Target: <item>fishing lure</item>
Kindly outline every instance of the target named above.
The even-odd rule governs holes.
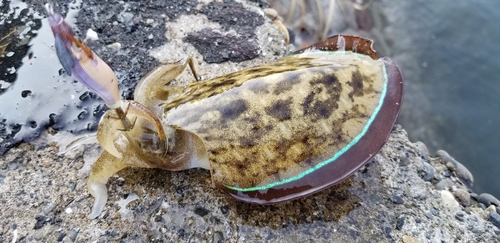
[[[66,73],[73,76],[90,90],[100,96],[109,107],[116,110],[118,116],[122,121],[126,129],[130,129],[133,125],[126,118],[126,112],[122,107],[122,102],[119,93],[117,79],[112,69],[96,54],[88,47],[77,39],[73,30],[64,20],[60,13],[54,13],[52,5],[46,3],[45,8],[49,15],[48,20],[55,39],[55,48],[58,58]]]

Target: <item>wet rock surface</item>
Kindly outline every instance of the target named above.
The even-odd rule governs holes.
[[[480,208],[477,200],[472,200],[468,206],[459,205],[452,193],[446,190],[437,190],[434,184],[422,179],[418,172],[424,161],[418,155],[418,148],[408,140],[406,132],[401,129],[395,129],[387,144],[371,162],[345,182],[309,197],[271,206],[261,206],[242,203],[228,197],[209,183],[210,172],[199,169],[177,172],[157,170],[127,169],[119,173],[108,182],[110,198],[102,215],[94,220],[86,219],[93,201],[86,188],[86,180],[89,170],[87,161],[94,161],[100,150],[94,145],[75,151],[70,155],[57,155],[58,147],[54,144],[38,149],[38,145],[23,144],[10,150],[0,160],[1,174],[5,176],[4,183],[0,185],[0,196],[3,207],[0,217],[4,228],[0,236],[10,242],[15,236],[17,240],[53,242],[59,240],[67,240],[83,242],[96,241],[134,241],[143,242],[157,240],[180,242],[197,241],[219,242],[223,240],[231,242],[246,242],[263,241],[282,242],[327,241],[333,238],[346,242],[354,242],[366,240],[385,241],[399,241],[403,239],[408,242],[448,241],[498,242],[498,214]],[[403,167],[398,167],[400,154],[408,154],[411,163]],[[434,165],[442,165],[442,160],[432,157],[429,162]],[[453,177],[454,187],[465,188],[457,178]]]
[[[189,33],[184,39],[186,42],[192,44],[203,56],[205,61],[209,63],[220,63],[226,61],[240,62],[253,59],[260,54],[260,49],[256,37],[255,28],[264,23],[264,16],[258,13],[245,8],[242,3],[237,2],[233,0],[229,0],[222,2],[211,2],[205,5],[200,9],[200,13],[206,15],[209,20],[217,23],[221,25],[223,30],[217,30],[210,28],[205,28],[199,31]]]
[[[108,182],[110,197],[102,215],[94,220],[86,219],[93,202],[85,186],[91,164],[101,152],[97,145],[87,145],[65,154],[58,154],[60,148],[77,137],[61,131],[54,135],[45,134],[32,144],[23,143],[9,150],[0,160],[0,220],[1,224],[0,239],[5,242],[30,241],[125,242],[254,242],[258,241],[279,242],[328,242],[334,239],[340,242],[404,242],[453,241],[498,242],[498,217],[491,212],[486,212],[474,198],[468,206],[455,204],[452,196],[467,197],[464,193],[450,193],[460,189],[468,191],[467,187],[459,180],[442,159],[422,156],[421,146],[409,141],[406,133],[400,126],[396,126],[384,148],[363,168],[343,183],[306,198],[269,206],[258,206],[235,201],[210,184],[210,172],[201,169],[173,172],[159,170],[127,169],[119,173]],[[150,23],[165,21],[154,36],[165,36],[164,42],[144,49],[144,59],[155,63],[178,60],[183,55],[192,55],[200,65],[200,70],[207,72],[206,79],[260,63],[273,61],[286,53],[281,33],[266,18],[263,25],[254,27],[260,49],[260,55],[250,61],[236,63],[206,64],[194,46],[181,42],[184,36],[207,27],[216,28],[213,23],[192,9],[202,8],[202,2],[188,10],[190,23],[186,22],[186,15],[180,14],[174,18],[167,16],[162,20],[153,15],[144,17]],[[131,56],[112,53],[103,46],[119,40],[104,36],[101,40],[110,39],[92,47],[106,60],[124,65],[122,70],[136,70],[134,75],[141,75],[154,67],[143,63],[127,64]],[[121,2],[109,1],[96,3],[85,2],[83,7],[103,13],[115,7],[130,12]],[[123,35],[121,51],[137,54],[133,42],[137,48],[146,48],[134,40],[135,34]],[[80,16],[78,25],[91,26],[95,15]],[[193,80],[188,71],[173,83],[181,85]],[[122,14],[124,23],[119,31],[127,32],[127,21],[136,18],[128,14]],[[246,8],[261,14],[258,4],[251,2]],[[442,188],[436,190],[436,185],[443,180],[448,181]],[[443,189],[447,204],[452,203],[453,207],[446,207],[442,200]],[[432,178],[422,176],[422,171],[434,173]]]
[[[23,60],[27,55],[29,59],[33,58],[33,54],[30,50],[29,42],[37,35],[37,31],[41,28],[41,21],[34,10],[26,8],[24,4],[13,1],[3,1],[0,7],[0,96],[13,86],[15,81],[18,77],[17,71],[23,64]],[[10,123],[5,116],[5,109],[14,109],[11,105],[6,102],[1,102],[4,109],[0,109],[0,156],[9,148],[20,141],[14,139],[15,134],[22,128],[22,124],[16,123]],[[26,98],[31,92],[31,90],[24,90],[18,93],[18,97]],[[31,123],[30,127],[37,126],[36,122],[31,119],[26,122]]]
[[[252,30],[251,27],[244,27],[240,28],[243,32],[238,33],[238,35],[231,33],[224,34],[207,28],[196,32],[190,33],[188,35],[184,40],[196,47],[199,52],[203,55],[204,59],[207,63],[220,63],[225,61],[242,62],[240,61],[250,60],[258,56],[260,51],[259,47]]]

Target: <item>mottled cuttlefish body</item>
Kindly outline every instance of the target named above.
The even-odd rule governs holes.
[[[130,167],[160,168],[174,171],[198,167],[210,170],[213,183],[238,200],[261,204],[275,203],[305,196],[342,181],[370,160],[381,148],[388,138],[400,110],[403,93],[402,77],[397,65],[388,58],[377,59],[370,40],[352,36],[334,36],[322,42],[294,53],[273,63],[258,66],[210,80],[194,82],[184,88],[165,86],[189,65],[196,77],[196,69],[191,59],[175,64],[164,65],[154,70],[139,83],[134,94],[135,101],[123,101],[123,110],[127,110],[127,118],[135,123],[132,129],[126,130],[114,110],[109,110],[100,123],[97,138],[105,150],[94,166],[89,177],[89,190],[96,199],[90,218],[97,217],[101,212],[107,199],[106,183],[108,178],[123,168]]]

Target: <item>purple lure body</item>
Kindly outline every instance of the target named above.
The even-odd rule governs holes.
[[[67,24],[59,13],[54,13],[50,5],[45,5],[49,15],[48,20],[55,38],[55,47],[58,58],[64,69],[68,75],[72,75],[80,82],[93,92],[99,95],[109,107],[115,108],[119,106],[121,100],[118,91],[117,79],[113,71],[104,61],[85,45],[75,38],[75,33],[71,27]]]

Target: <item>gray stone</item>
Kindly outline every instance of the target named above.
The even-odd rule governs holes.
[[[470,195],[466,190],[462,189],[457,189],[453,191],[453,194],[457,200],[461,205],[465,207],[469,206],[471,202],[470,197]]]
[[[401,230],[403,228],[405,221],[405,217],[403,216],[399,218],[398,218],[396,223],[396,227],[394,227],[398,230]]]
[[[224,237],[222,233],[223,232],[217,231],[213,234],[213,238],[212,242],[215,243],[220,243],[224,242]]]
[[[404,202],[404,200],[399,196],[394,194],[392,197],[392,201],[396,204],[403,204]]]
[[[48,205],[45,206],[42,211],[43,211],[44,214],[47,215],[56,207],[56,204],[52,202],[49,202]]]
[[[464,222],[464,214],[461,212],[459,212],[455,214],[455,218],[460,221],[463,222]]]
[[[58,242],[64,241],[63,240],[66,236],[67,234],[63,232],[61,233],[60,233],[57,239]]]
[[[495,212],[491,212],[490,214],[490,218],[489,219],[494,225],[500,229],[500,214],[499,214]]]
[[[76,228],[72,229],[72,230],[68,232],[68,237],[69,237],[71,241],[75,241],[77,237],[78,233],[80,229],[79,228]]]
[[[404,157],[402,157],[401,156],[399,165],[402,166],[406,166],[410,164],[411,162],[408,158]]]
[[[483,203],[487,207],[493,204],[494,205],[497,207],[499,207],[500,205],[500,201],[492,195],[487,193],[483,193],[481,194],[480,194],[477,200],[479,201],[477,202]]]
[[[127,23],[131,22],[134,17],[134,14],[129,12],[123,12],[118,15],[117,20],[122,23]]]
[[[430,164],[426,162],[423,162],[423,167],[419,172],[420,175],[424,181],[430,181],[434,178],[436,173],[436,169]]]
[[[442,160],[447,166],[449,169],[455,172],[457,177],[468,187],[472,187],[473,181],[474,181],[472,173],[463,165],[457,161],[446,152],[446,151],[442,150],[438,150],[436,153]]]
[[[454,184],[452,180],[448,178],[444,178],[444,179],[438,182],[435,186],[436,189],[438,190],[442,190],[446,189],[451,188]]]
[[[427,147],[423,142],[419,141],[418,140],[415,144],[418,148],[421,154],[424,158],[424,159],[428,160],[430,156],[430,155],[429,151]]]
[[[487,207],[486,208],[485,204],[481,203],[478,203],[478,207],[482,209],[483,210],[485,210]]]

